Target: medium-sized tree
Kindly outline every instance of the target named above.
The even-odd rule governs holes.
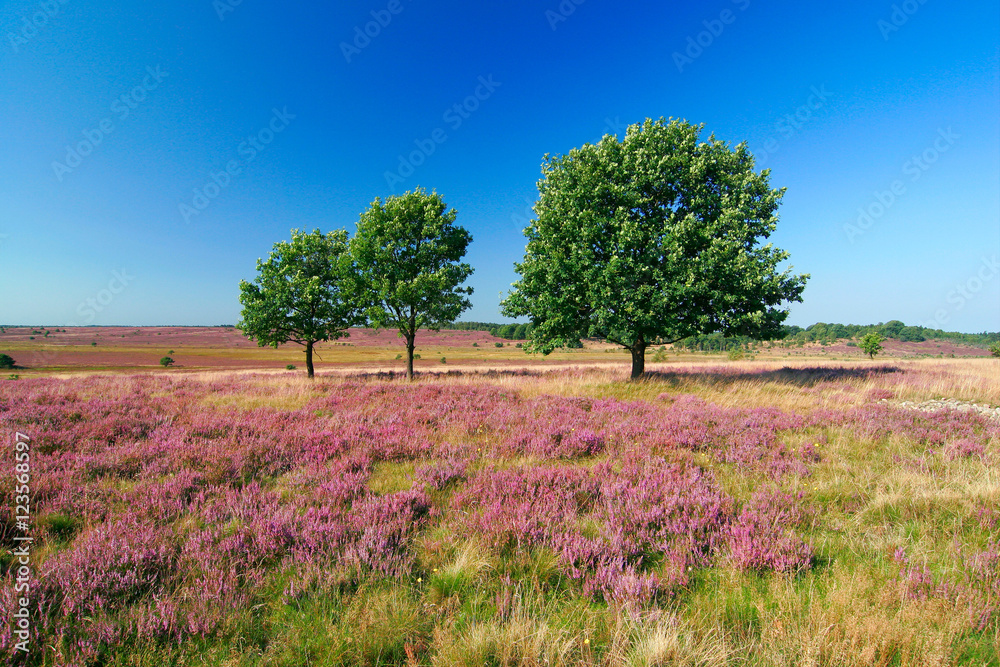
[[[799,301],[808,275],[796,275],[782,266],[789,254],[763,241],[776,229],[778,206],[785,190],[771,188],[768,169],[757,173],[753,157],[744,143],[733,148],[713,136],[701,137],[703,126],[662,119],[629,126],[623,139],[608,135],[595,145],[587,144],[564,155],[544,158],[534,218],[525,230],[527,244],[523,261],[514,267],[521,276],[501,306],[504,316],[532,318],[529,350],[547,354],[560,347],[580,347],[580,338],[599,337],[631,351],[632,379],[643,376],[646,348],[655,342],[674,343],[690,336],[716,333],[765,339],[778,336],[788,312],[783,303]]]
[[[10,356],[6,354],[0,354],[0,369],[11,369],[15,368],[15,360]]]
[[[159,360],[160,365],[166,368],[175,363],[173,359],[169,356],[164,356]]]
[[[878,332],[869,332],[863,336],[859,342],[859,346],[872,360],[883,348],[882,343],[885,339]]]
[[[347,336],[347,329],[363,322],[354,299],[356,295],[346,230],[335,230],[325,234],[316,228],[312,233],[292,229],[290,241],[277,242],[266,260],[257,259],[258,275],[254,282],[240,281],[241,321],[236,325],[246,336],[261,346],[277,347],[284,343],[291,342],[304,346],[308,378],[314,378],[313,352],[316,343]]]
[[[472,294],[472,288],[460,286],[473,272],[471,265],[461,262],[472,239],[468,231],[455,224],[456,211],[448,208],[440,195],[418,188],[398,196],[390,196],[384,202],[377,198],[361,216],[356,233],[351,242],[351,252],[360,285],[359,300],[367,305],[366,315],[368,323],[376,329],[394,327],[405,340],[407,359],[407,378],[412,380],[415,343],[416,332],[422,328],[438,331],[443,324],[452,322],[472,304],[466,296]]]

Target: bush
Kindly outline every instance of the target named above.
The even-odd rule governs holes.
[[[504,347],[504,344],[501,342],[495,342],[494,345],[496,348],[500,348]]]
[[[402,354],[400,353],[396,355],[395,359],[398,360],[402,359]]]
[[[520,342],[518,342],[515,347],[518,348],[522,348],[523,346],[524,345]]]
[[[474,347],[479,347],[478,343],[477,342],[473,342],[472,345]]]
[[[442,356],[444,357],[441,357],[440,361],[442,364],[446,364],[446,357]]]
[[[15,368],[15,362],[13,358],[6,354],[0,354],[0,368],[5,369],[11,369]]]
[[[990,346],[989,350],[992,356],[1000,358],[1000,341]]]
[[[286,365],[286,370],[287,370],[291,371],[296,369],[296,366],[293,364],[290,364]]]
[[[173,364],[174,364],[174,360],[170,356],[165,356],[160,359],[159,363],[165,368]]]

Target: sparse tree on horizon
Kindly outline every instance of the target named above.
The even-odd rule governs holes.
[[[304,346],[308,378],[314,378],[313,354],[316,343],[347,336],[347,329],[362,322],[355,300],[354,284],[346,230],[336,230],[324,234],[316,228],[312,233],[292,229],[290,241],[277,242],[266,260],[257,260],[258,275],[254,282],[240,281],[241,321],[236,325],[246,336],[260,345],[277,348],[281,343],[292,342]]]
[[[643,376],[646,347],[655,343],[672,343],[696,334],[722,333],[727,336],[778,337],[788,310],[777,307],[785,302],[800,301],[807,275],[793,275],[790,268],[777,271],[789,253],[758,242],[775,231],[778,208],[784,190],[770,188],[768,171],[754,172],[754,160],[744,143],[733,149],[713,136],[700,140],[701,127],[683,121],[649,120],[629,127],[623,141],[611,136],[556,157],[545,155],[535,218],[524,231],[528,240],[523,261],[515,266],[521,277],[501,306],[506,317],[531,317],[530,350],[545,354],[586,337],[600,337],[631,351],[633,379]]]
[[[351,242],[351,253],[361,286],[360,299],[368,306],[365,313],[369,324],[376,329],[395,327],[406,342],[407,378],[412,380],[416,331],[422,328],[438,331],[443,324],[452,322],[472,304],[466,295],[472,295],[472,288],[460,286],[473,272],[472,266],[461,261],[472,238],[467,230],[454,224],[457,214],[454,209],[449,210],[440,195],[419,189],[397,196],[390,196],[384,202],[378,197],[360,217],[357,231]]]
[[[863,336],[859,342],[859,347],[872,359],[884,348],[881,344],[885,339],[878,332],[869,332]]]

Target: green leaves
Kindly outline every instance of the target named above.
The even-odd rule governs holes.
[[[367,305],[365,313],[370,324],[376,328],[396,327],[408,343],[408,376],[412,377],[412,353],[416,331],[421,328],[437,329],[443,324],[453,321],[472,304],[465,296],[472,294],[472,287],[460,287],[473,271],[472,266],[461,262],[472,239],[467,230],[454,224],[457,212],[448,209],[441,196],[419,189],[383,200],[377,198],[361,216],[356,234],[351,243],[351,253],[359,281],[361,298]]]
[[[261,346],[278,347],[281,343],[292,342],[306,346],[308,372],[312,376],[311,352],[313,343],[343,337],[347,328],[361,323],[357,298],[357,285],[352,268],[345,230],[337,230],[324,234],[317,229],[310,233],[293,229],[291,241],[275,243],[267,259],[257,261],[258,276],[253,283],[240,281],[240,301],[243,308],[238,328]]]
[[[859,342],[859,347],[873,359],[883,348],[881,344],[885,339],[877,332],[869,332],[863,336]]]
[[[623,140],[607,136],[596,145],[588,144],[563,156],[545,156],[535,218],[524,232],[528,240],[523,262],[514,265],[521,278],[502,305],[505,316],[530,316],[535,327],[529,348],[545,353],[585,336],[600,336],[636,351],[656,339],[676,340],[699,333],[765,336],[775,334],[788,312],[775,308],[784,301],[799,301],[807,276],[776,271],[788,254],[758,241],[775,231],[777,208],[784,191],[769,188],[767,171],[754,173],[752,156],[743,143],[734,149],[712,137],[700,142],[701,126],[661,119],[630,126]]]

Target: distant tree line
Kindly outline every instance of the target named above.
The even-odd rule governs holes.
[[[749,337],[727,337],[717,334],[694,336],[681,341],[677,344],[684,349],[703,351],[727,351],[735,349],[748,349],[760,342],[772,342],[787,347],[811,343],[830,344],[843,339],[852,340],[861,338],[870,333],[875,333],[886,339],[893,339],[905,342],[921,342],[927,340],[938,340],[986,348],[1000,341],[1000,332],[986,332],[975,334],[946,331],[905,324],[897,319],[882,323],[865,325],[830,323],[817,323],[805,328],[794,325],[782,325],[783,336],[769,341],[759,341]]]
[[[505,323],[507,324],[484,322],[461,321],[450,323],[442,324],[441,328],[444,329],[468,331],[485,331],[496,337],[511,340],[528,340],[533,327],[527,323]]]

